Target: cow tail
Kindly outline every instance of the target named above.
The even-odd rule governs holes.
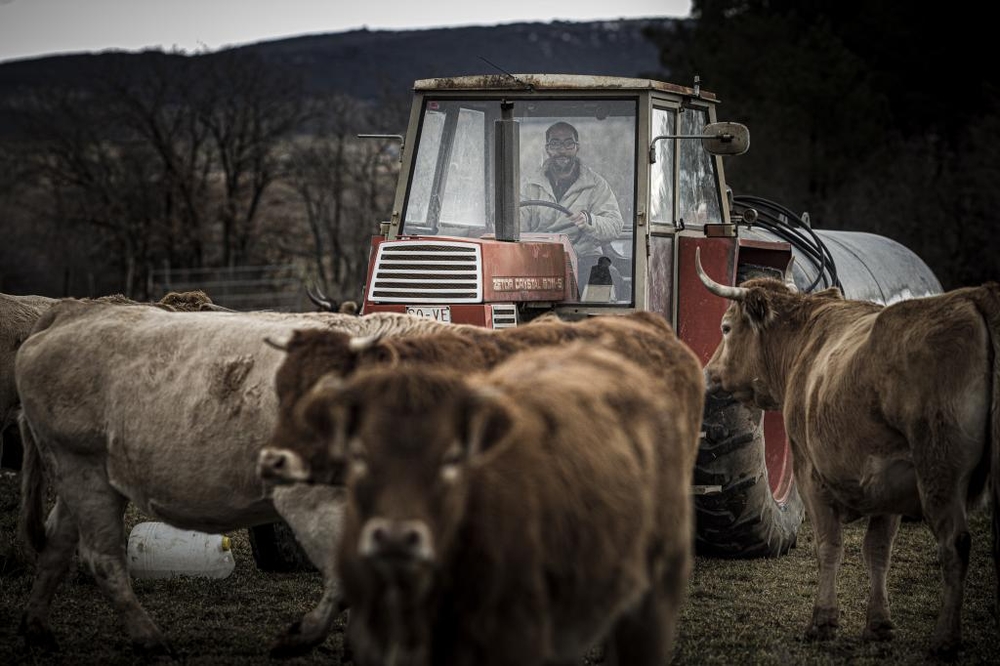
[[[992,283],[990,289],[992,306],[988,321],[993,350],[993,377],[991,385],[991,466],[990,473],[991,479],[993,555],[996,580],[995,602],[997,606],[995,617],[1000,623],[1000,284]]]
[[[36,554],[43,550],[46,540],[44,517],[44,503],[46,487],[46,477],[38,450],[30,425],[22,412],[19,421],[23,448],[20,513],[19,520],[21,537],[25,544]]]
[[[990,423],[987,443],[990,449],[990,489],[992,509],[992,551],[996,578],[995,601],[995,619],[1000,623],[1000,283],[989,282],[976,292],[975,302],[987,326],[991,342],[992,378],[990,385]]]

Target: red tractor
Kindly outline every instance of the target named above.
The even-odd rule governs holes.
[[[695,249],[700,247],[703,264],[714,279],[734,285],[751,276],[768,275],[794,282],[801,291],[838,285],[848,297],[884,302],[941,292],[939,281],[918,257],[894,241],[872,234],[813,230],[806,220],[767,200],[731,196],[721,157],[745,152],[750,144],[746,126],[716,121],[717,96],[704,90],[644,79],[557,75],[491,75],[417,80],[391,218],[373,240],[361,312],[396,311],[495,328],[518,325],[548,311],[569,319],[650,309],[665,316],[705,363],[720,340],[719,322],[727,302],[705,291],[694,268]],[[792,473],[781,415],[747,409],[724,397],[709,396],[696,472],[697,543],[699,553],[731,557],[782,556],[794,543],[804,513]]]

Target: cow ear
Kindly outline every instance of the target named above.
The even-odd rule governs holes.
[[[768,295],[764,289],[758,288],[751,288],[748,291],[742,303],[745,312],[749,318],[752,325],[757,328],[761,327],[768,321],[771,311]]]
[[[479,388],[471,394],[467,408],[461,411],[464,415],[466,452],[469,459],[473,459],[489,450],[504,439],[513,425],[513,418],[498,392],[485,388]]]
[[[398,365],[400,360],[399,355],[395,347],[380,340],[372,349],[371,352],[377,362],[381,365]]]

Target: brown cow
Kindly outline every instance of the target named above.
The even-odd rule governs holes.
[[[610,315],[569,322],[553,316],[541,318],[527,325],[494,331],[472,326],[445,328],[431,334],[394,338],[357,338],[338,331],[303,330],[295,332],[286,348],[288,354],[278,370],[276,385],[279,401],[279,416],[270,446],[262,451],[259,469],[263,479],[276,483],[295,481],[337,483],[340,467],[331,466],[322,444],[331,429],[323,414],[308,414],[305,406],[314,403],[303,398],[324,390],[323,376],[343,377],[362,367],[383,364],[420,363],[467,371],[489,369],[517,352],[538,347],[558,346],[574,340],[588,340],[617,351],[643,364],[655,373],[662,392],[681,404],[685,413],[702,412],[704,400],[701,381],[691,382],[689,376],[676,369],[700,366],[694,353],[678,339],[665,319],[658,314],[640,311],[624,315]],[[697,439],[700,424],[690,433],[685,434]]]
[[[705,369],[709,390],[720,389],[761,408],[782,410],[794,458],[794,473],[816,533],[820,580],[807,637],[826,639],[835,635],[839,613],[835,581],[842,554],[841,523],[869,516],[863,552],[871,583],[864,637],[883,640],[893,636],[885,584],[892,544],[902,515],[923,516],[937,539],[945,597],[932,640],[932,652],[948,656],[960,646],[960,611],[970,549],[966,507],[982,493],[992,470],[994,536],[1000,526],[997,511],[1000,488],[1000,285],[993,283],[886,306],[844,299],[836,288],[812,294],[798,294],[780,281],[756,278],[734,288],[717,284],[705,274],[698,261],[698,270],[709,291],[732,301],[722,320],[722,341]],[[995,535],[993,547],[994,560],[1000,572],[1000,553]]]
[[[351,613],[348,634],[358,664],[538,665],[555,661],[572,661],[604,637],[622,664],[659,665],[669,662],[677,613],[686,589],[692,554],[691,464],[702,414],[665,392],[657,378],[624,356],[583,340],[561,346],[520,352],[482,376],[414,364],[361,370],[338,387],[329,385],[310,410],[323,409],[335,426],[325,451],[345,463],[349,505],[337,561]],[[702,389],[700,365],[691,355],[674,369],[692,385]]]

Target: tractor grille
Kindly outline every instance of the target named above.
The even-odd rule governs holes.
[[[379,246],[368,297],[371,302],[420,303],[477,303],[482,301],[481,250],[479,245],[472,243],[441,241],[386,241]]]
[[[516,327],[517,325],[517,313],[515,304],[511,303],[500,303],[492,305],[492,323],[494,329]]]

